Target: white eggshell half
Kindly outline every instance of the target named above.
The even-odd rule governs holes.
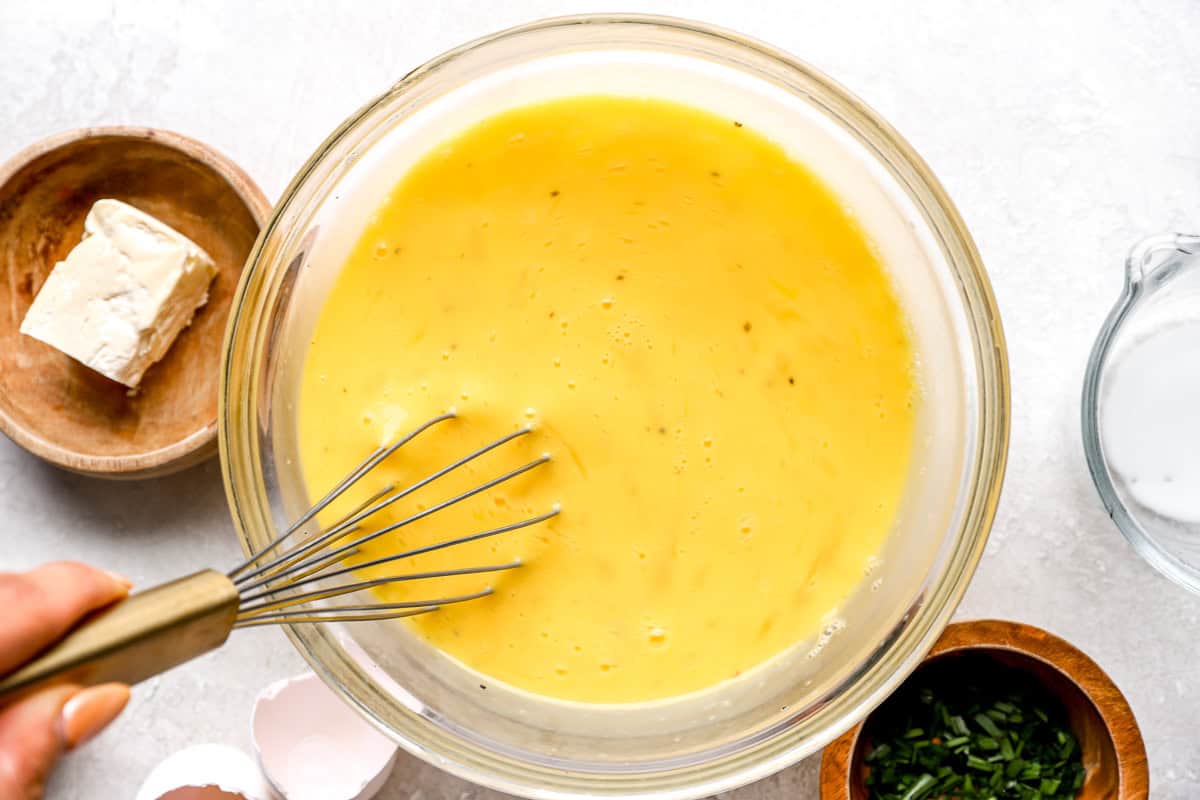
[[[171,755],[154,769],[140,788],[135,800],[279,800],[252,757],[236,748],[218,744],[203,744],[186,748]]]
[[[252,735],[262,769],[276,789],[289,800],[370,800],[382,787],[392,769],[397,751],[395,744],[363,719],[313,673],[274,683],[257,697],[252,722]]]

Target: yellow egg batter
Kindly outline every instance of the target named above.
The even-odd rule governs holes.
[[[912,349],[903,313],[866,235],[823,184],[771,142],[735,121],[660,100],[582,96],[513,110],[486,120],[428,153],[390,193],[356,244],[321,314],[303,369],[299,421],[303,468],[312,497],[320,496],[373,448],[451,406],[462,416],[422,435],[374,473],[374,482],[415,480],[504,433],[533,421],[535,433],[426,488],[376,524],[398,519],[548,450],[554,460],[512,483],[370,544],[359,560],[515,521],[561,503],[562,514],[548,523],[414,559],[400,567],[417,571],[523,559],[524,566],[507,572],[388,586],[379,593],[390,601],[441,596],[495,586],[495,595],[408,620],[417,634],[482,674],[537,694],[589,702],[634,702],[685,694],[730,679],[818,632],[824,619],[859,583],[892,524],[909,469],[915,398]]]

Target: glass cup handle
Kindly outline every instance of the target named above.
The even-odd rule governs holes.
[[[1141,240],[1132,247],[1126,260],[1126,275],[1127,285],[1131,287],[1140,284],[1149,273],[1171,256],[1176,254],[1191,255],[1200,253],[1200,236],[1174,233],[1157,235]]]

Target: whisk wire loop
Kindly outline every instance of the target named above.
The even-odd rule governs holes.
[[[302,531],[310,521],[402,446],[439,423],[456,418],[455,412],[447,412],[419,425],[390,444],[376,449],[318,502],[278,536],[228,573],[238,592],[239,605],[234,627],[250,627],[263,625],[381,620],[427,613],[448,605],[486,597],[494,592],[490,586],[476,592],[438,599],[398,602],[318,604],[366,590],[404,582],[507,571],[521,566],[521,561],[416,572],[401,572],[330,585],[326,582],[353,575],[365,569],[376,570],[424,554],[512,532],[551,520],[561,512],[557,505],[547,512],[486,530],[439,541],[353,565],[346,560],[361,553],[365,545],[524,474],[550,461],[548,453],[376,530],[369,529],[370,519],[381,511],[487,453],[532,432],[528,426],[506,434],[401,489],[392,484],[378,490],[311,539],[281,552],[275,552],[287,539]]]
[[[384,527],[366,534],[320,555],[319,560],[335,556],[345,556],[349,551],[432,515],[440,511],[516,477],[548,461],[549,456],[543,456],[524,465],[475,487]],[[246,591],[264,586],[274,580],[287,574],[287,568],[275,575],[239,586],[241,590]],[[471,540],[464,538],[439,543],[426,548],[426,552]],[[312,564],[314,560],[310,559],[289,566],[288,568],[304,569]],[[317,540],[323,544],[329,541],[331,535],[327,533],[319,536]],[[514,530],[525,525],[518,525],[507,530]]]
[[[290,536],[301,528],[355,483],[401,447],[428,429],[441,422],[456,418],[457,414],[451,410],[420,425],[390,445],[379,447],[337,484],[320,500],[305,512],[278,536],[227,573],[228,577],[233,578],[252,565],[266,553],[277,547]]]
[[[346,535],[351,527],[438,479],[506,443],[531,432],[530,428],[522,428],[468,454],[393,494],[385,499],[343,520],[306,543],[264,564],[235,580],[240,586],[277,567],[291,564],[328,543]],[[495,485],[493,482],[441,505],[437,510]],[[532,463],[503,477],[500,482],[528,470],[537,464]],[[401,443],[414,437],[415,432],[402,439]],[[428,422],[416,432],[429,427]],[[537,462],[544,463],[548,458],[544,457]],[[387,449],[394,452],[396,444]],[[278,540],[286,538],[289,534],[285,533]]]
[[[501,571],[520,567],[522,563],[518,560],[504,564],[437,570],[419,573],[410,573],[359,581],[347,584],[288,595],[273,599],[274,590],[269,590],[248,596],[242,596],[239,608],[239,617],[258,611],[272,610],[341,596],[359,591],[402,582]]]

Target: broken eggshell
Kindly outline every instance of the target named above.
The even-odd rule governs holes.
[[[136,796],[136,800],[278,800],[279,796],[271,787],[251,757],[237,748],[218,744],[203,744],[186,748],[173,754],[159,764],[146,779]]]
[[[396,745],[362,718],[313,673],[270,684],[257,698],[251,724],[253,740],[261,767],[273,786],[289,800],[369,800],[381,789],[391,771],[397,752]]]

